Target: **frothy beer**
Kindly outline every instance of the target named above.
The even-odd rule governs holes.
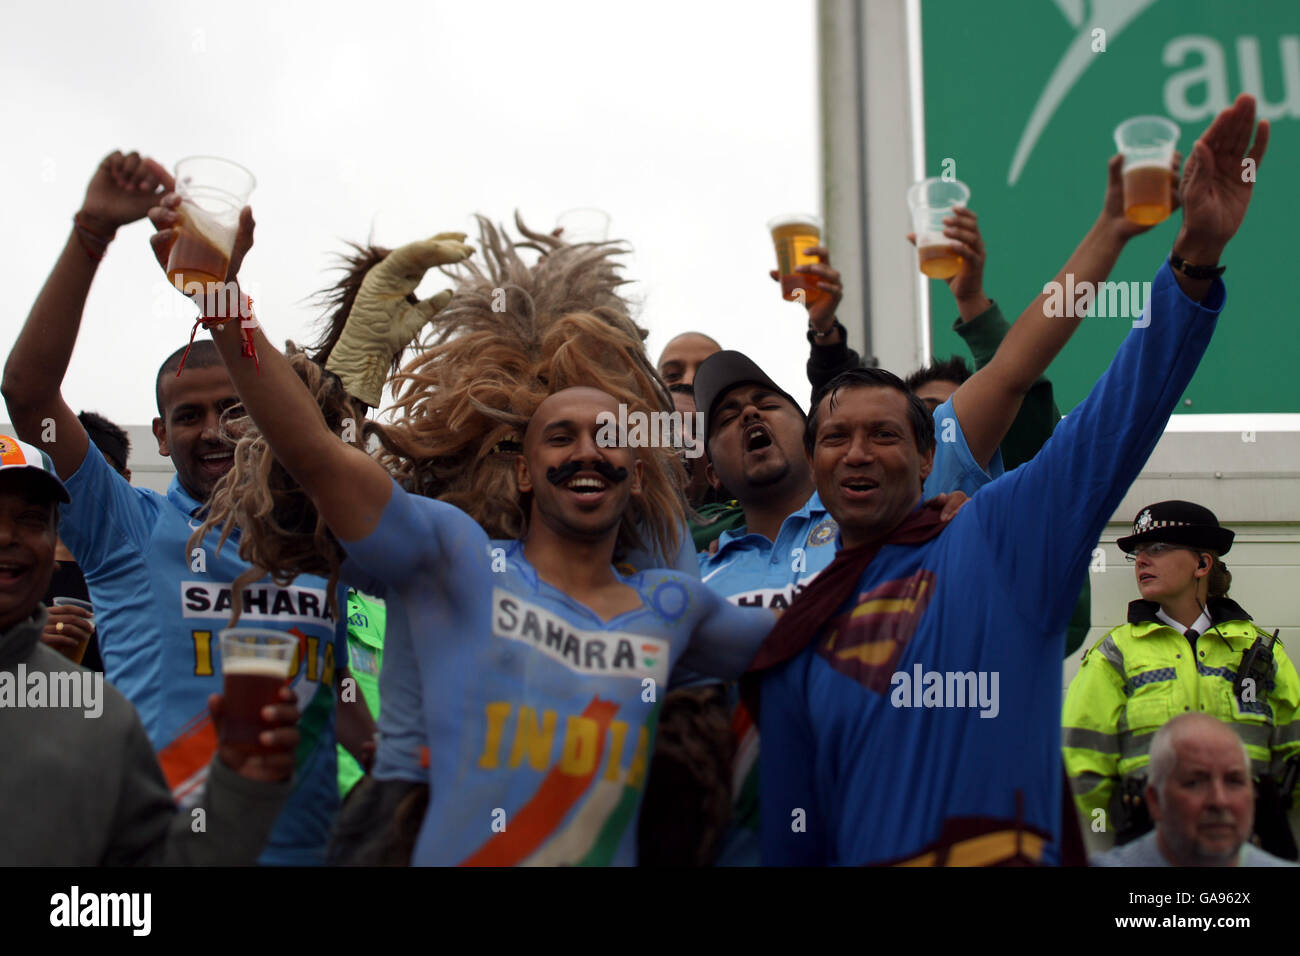
[[[1155,225],[1171,215],[1173,178],[1170,167],[1167,163],[1156,161],[1133,166],[1123,172],[1125,215],[1129,220],[1142,225]]]
[[[819,226],[809,217],[784,217],[773,221],[769,225],[776,252],[783,298],[787,301],[802,301],[807,304],[815,303],[826,295],[817,285],[818,277],[796,273],[798,266],[818,263],[818,258],[806,251],[820,244],[821,234]],[[803,290],[801,295],[797,294],[797,290]]]
[[[190,202],[184,200],[179,207],[180,220],[177,237],[170,251],[167,268],[168,279],[181,291],[185,291],[185,285],[195,282],[205,285],[224,282],[228,270],[230,256],[235,236],[234,230],[224,226]]]
[[[258,742],[259,733],[268,728],[260,716],[263,707],[277,702],[279,689],[284,686],[289,675],[290,661],[252,657],[235,657],[223,661],[224,697],[220,743],[247,752],[265,752],[265,748]]]
[[[927,244],[918,246],[919,270],[928,277],[936,279],[947,279],[959,274],[964,264],[963,257],[951,251],[946,239],[940,244]]]

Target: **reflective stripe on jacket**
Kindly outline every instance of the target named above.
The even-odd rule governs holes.
[[[1273,643],[1274,664],[1252,695],[1246,690],[1243,703],[1233,696],[1233,687],[1243,654],[1262,633],[1239,606],[1227,599],[1212,599],[1207,607],[1216,627],[1192,641],[1155,617],[1156,602],[1135,601],[1130,604],[1128,623],[1116,628],[1086,653],[1066,696],[1063,717],[1064,759],[1075,799],[1087,827],[1097,807],[1114,816],[1121,779],[1145,774],[1152,735],[1163,723],[1182,713],[1202,712],[1231,725],[1248,748],[1254,773],[1280,776],[1285,760],[1300,751],[1300,723],[1295,718],[1300,702],[1300,678],[1279,641]]]

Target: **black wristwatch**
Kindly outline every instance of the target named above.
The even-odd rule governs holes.
[[[1213,279],[1222,275],[1227,267],[1219,266],[1201,266],[1189,264],[1175,253],[1170,253],[1169,262],[1174,272],[1180,272],[1188,278],[1199,280]]]

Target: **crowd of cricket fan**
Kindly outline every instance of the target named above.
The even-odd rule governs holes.
[[[805,264],[737,281],[780,282],[797,324],[752,333],[805,338],[811,399],[789,394],[745,354],[746,341],[715,341],[704,318],[652,357],[618,287],[622,244],[487,223],[474,248],[447,232],[397,248],[351,247],[313,345],[279,354],[260,331],[204,314],[206,334],[160,351],[153,435],[177,472],[166,495],[131,486],[127,432],[92,410],[74,414],[60,395],[88,292],[116,243],[147,241],[131,224],[148,217],[161,266],[185,227],[173,177],[154,159],[115,151],[95,170],[65,246],[8,356],[2,385],[15,435],[0,437],[0,753],[8,782],[0,797],[0,864],[585,863],[614,817],[510,782],[513,773],[574,787],[584,737],[542,707],[568,686],[575,716],[612,679],[538,640],[501,635],[489,607],[427,613],[483,625],[436,633],[376,568],[339,572],[350,543],[380,530],[387,474],[397,494],[440,500],[472,517],[491,538],[521,541],[508,560],[547,587],[576,634],[635,631],[645,599],[635,576],[650,567],[688,577],[732,607],[763,607],[772,619],[744,649],[745,672],[708,677],[676,667],[652,695],[645,749],[632,757],[637,724],[598,747],[579,790],[620,778],[634,798],[630,825],[602,862],[684,866],[923,862],[933,865],[1288,865],[1298,857],[1291,814],[1300,750],[1300,682],[1278,636],[1229,598],[1232,532],[1196,502],[1151,502],[1119,543],[1136,569],[1126,622],[1095,643],[1045,726],[1011,726],[1009,698],[1031,691],[1002,681],[1002,734],[1023,757],[1016,791],[1046,793],[1053,812],[1023,828],[1041,838],[991,853],[956,831],[919,833],[910,853],[873,855],[861,830],[886,825],[852,783],[879,755],[826,753],[792,826],[819,829],[815,854],[787,853],[762,808],[791,770],[761,748],[775,720],[797,724],[817,748],[863,708],[899,706],[894,686],[830,658],[874,559],[972,532],[962,515],[1019,473],[1027,486],[1062,419],[1046,369],[1083,319],[1051,316],[1040,295],[1011,322],[982,282],[986,257],[1004,254],[970,209],[954,208],[943,232],[961,269],[946,281],[971,361],[956,356],[897,377],[849,349],[840,277],[824,244],[804,250]],[[1101,211],[1060,270],[1078,285],[1104,282],[1129,238],[1164,227],[1173,253],[1146,308],[1214,312],[1223,305],[1218,256],[1242,222],[1253,186],[1231,177],[1245,152],[1261,160],[1268,132],[1247,96],[1215,119],[1175,177],[1181,225],[1139,225],[1125,218],[1118,156],[1096,168]],[[251,615],[243,623],[294,633],[304,659],[239,721],[215,632],[192,630],[192,584],[237,592],[286,569],[340,601],[329,613],[339,644],[322,673],[293,616]],[[426,696],[442,647],[511,645],[471,660],[518,675],[519,689],[499,721],[472,679],[454,682],[465,724],[451,733]],[[973,597],[940,576],[909,612],[871,617],[864,642],[893,640],[889,672],[926,661],[924,616]],[[491,767],[497,775],[481,794],[485,849],[458,859],[429,844],[446,831],[447,780]],[[1043,609],[1057,665],[1081,646],[1091,622],[1086,566],[1100,527],[1083,528],[1060,612]],[[601,414],[621,406],[681,414],[675,448],[599,441]],[[906,807],[937,778],[955,795],[984,784],[924,758],[917,778],[891,780],[896,805]],[[103,673],[103,714],[93,719],[58,696],[60,673]],[[431,605],[456,602],[448,560],[413,571]],[[442,267],[452,291],[421,302],[413,290],[431,267]],[[345,440],[315,467],[307,436],[328,429]],[[229,257],[232,283],[253,240],[246,211]],[[1161,335],[1182,314],[1154,312],[1130,337]],[[1129,481],[1101,491],[1093,511],[1107,521]],[[419,764],[385,762],[385,748],[410,747],[415,724]],[[808,667],[806,700],[787,690],[794,666]],[[1034,758],[1033,736],[1052,737],[1051,761]],[[983,526],[1025,519],[990,506]],[[348,408],[366,425],[355,438],[342,433]],[[999,569],[1012,594],[1029,571]],[[382,424],[382,393],[401,398]],[[511,827],[537,829],[507,847]],[[1154,442],[1129,463],[1135,476]],[[995,636],[1014,645],[1016,624]]]

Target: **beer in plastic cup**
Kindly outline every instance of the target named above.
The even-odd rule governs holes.
[[[1140,225],[1155,225],[1171,215],[1174,183],[1172,161],[1179,133],[1179,127],[1168,119],[1156,116],[1140,116],[1126,120],[1117,127],[1114,133],[1115,142],[1123,157],[1123,181],[1125,217]]]
[[[89,612],[93,612],[93,607],[91,603],[82,599],[72,597],[56,596],[51,602],[53,606],[72,606],[79,607]],[[89,635],[85,640],[80,642],[78,648],[69,656],[72,661],[79,664],[83,661],[89,640]],[[94,619],[92,615],[86,622],[93,632],[94,626]]]
[[[220,632],[221,659],[224,682],[220,744],[249,752],[266,752],[258,740],[259,734],[267,728],[260,713],[265,706],[277,703],[279,691],[290,677],[297,657],[298,641],[294,636],[281,631],[250,627],[225,629]]]
[[[799,266],[819,263],[818,257],[807,253],[808,249],[821,244],[822,222],[819,217],[802,214],[790,214],[773,218],[767,224],[775,246],[783,298],[788,301],[802,301],[806,304],[813,304],[827,294],[817,286],[819,279],[816,275],[807,275],[794,272]],[[802,289],[802,295],[796,293]]]
[[[206,291],[207,284],[224,282],[238,229],[240,213],[257,182],[252,174],[241,165],[215,157],[197,156],[179,160],[176,169],[177,192],[182,196],[177,237],[170,251],[167,267],[168,277],[177,288],[184,292],[190,283],[200,283]]]
[[[970,197],[970,188],[960,181],[931,178],[915,184],[908,190],[907,199],[913,222],[920,271],[930,278],[947,279],[957,275],[964,266],[964,258],[948,248],[953,241],[944,235],[944,219],[952,215],[954,207],[967,205]]]
[[[611,218],[608,213],[596,208],[578,208],[565,211],[558,216],[556,226],[562,230],[559,238],[567,243],[596,243],[608,241]]]

